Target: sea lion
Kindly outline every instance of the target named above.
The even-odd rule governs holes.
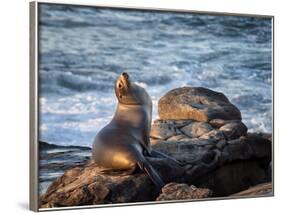
[[[146,156],[169,157],[161,153],[151,150],[149,136],[151,127],[152,111],[152,101],[145,89],[134,83],[130,79],[129,75],[127,73],[123,72],[119,77],[115,83],[115,93],[118,100],[117,108],[113,117],[109,124],[108,124],[100,131],[98,133],[93,143],[93,158],[98,165],[115,170],[130,169],[139,167],[142,170],[146,172],[154,183],[155,183],[159,190],[165,185],[161,177],[146,158]]]

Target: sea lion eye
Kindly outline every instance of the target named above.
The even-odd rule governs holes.
[[[118,88],[122,88],[122,84],[119,83],[118,86]]]
[[[122,95],[119,95],[119,98],[122,98]]]

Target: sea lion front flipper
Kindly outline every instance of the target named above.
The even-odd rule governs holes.
[[[157,187],[160,192],[161,190],[161,188],[165,185],[162,179],[152,166],[144,157],[139,161],[137,162],[138,166],[144,171],[148,174],[151,179]]]

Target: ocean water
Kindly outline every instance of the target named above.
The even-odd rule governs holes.
[[[157,103],[161,96],[172,89],[183,86],[203,86],[224,93],[241,111],[244,123],[248,126],[249,131],[272,132],[272,23],[270,18],[223,16],[185,13],[156,12],[137,10],[106,9],[87,7],[40,4],[39,63],[40,93],[40,140],[59,145],[71,145],[90,146],[97,132],[111,120],[117,104],[114,93],[114,82],[122,71],[127,71],[133,79],[145,88],[153,99],[153,119],[157,118]]]

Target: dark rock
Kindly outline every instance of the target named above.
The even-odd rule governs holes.
[[[210,164],[214,159],[216,154],[213,150],[210,150],[206,151],[205,155],[203,155],[202,160],[201,158],[202,163],[206,164]]]
[[[158,107],[158,112],[161,119],[189,119],[206,122],[217,118],[221,119],[230,120],[241,120],[241,114],[237,107],[230,103],[226,96],[224,94],[210,90],[206,88],[200,87],[182,87],[170,91],[166,94],[159,100]]]
[[[173,183],[169,183],[162,188],[162,192],[158,197],[156,200],[158,201],[173,200],[181,200],[200,199],[209,197],[212,195],[212,191],[210,189],[202,188],[197,188],[194,186],[193,185],[189,186],[186,184]]]
[[[180,144],[190,144],[188,145],[192,146],[191,142],[180,142],[176,141],[178,142],[170,141],[163,141],[163,142],[152,145],[152,148],[156,150],[164,153],[170,155],[175,155],[179,153],[180,153]]]
[[[226,141],[224,140],[222,140],[216,143],[216,146],[219,150],[224,149],[222,148],[226,145]]]
[[[252,134],[248,134],[247,141],[251,147],[254,153],[257,158],[271,158],[272,148],[272,144],[270,140],[268,139],[267,139],[259,134],[258,134],[250,133]]]
[[[220,164],[221,153],[219,150],[215,149],[213,150],[209,150],[205,152],[201,159],[198,160],[193,163],[193,167],[190,168],[185,170],[186,174],[185,177],[186,182],[191,183],[192,183],[198,179],[199,179],[205,175],[214,171]]]
[[[266,177],[265,170],[260,167],[259,163],[255,160],[249,160],[247,161],[237,161],[230,163],[224,165],[202,176],[198,177],[192,181],[192,185],[193,184],[199,187],[208,188],[212,190],[214,197],[221,196],[226,196],[246,189],[250,186],[258,184],[266,181]]]
[[[224,163],[225,161],[230,162],[236,160],[259,159],[259,161],[263,167],[267,167],[272,157],[272,146],[271,141],[270,141],[259,136],[254,134],[251,134],[246,137],[242,137],[238,139],[232,140],[227,142],[227,144],[223,149],[222,154],[222,158],[221,162]]]
[[[204,139],[198,138],[196,138],[191,141],[198,146],[204,146],[205,150],[206,149],[209,147],[215,147],[215,141],[211,140]]]
[[[178,164],[170,160],[163,158],[155,158],[147,157],[147,158],[156,170],[158,171],[162,178],[164,182],[168,183],[172,181],[176,181],[181,180],[185,172],[184,171],[182,167]]]
[[[174,120],[174,126],[177,128],[181,128],[188,125],[193,122],[195,121],[193,120]]]
[[[163,152],[175,158],[183,164],[188,166],[183,166],[185,173],[185,180],[189,183],[193,184],[195,180],[200,180],[206,175],[210,175],[216,172],[216,169],[222,168],[238,161],[240,162],[244,162],[245,166],[242,166],[242,164],[235,165],[234,169],[243,171],[250,161],[249,166],[253,164],[260,166],[253,169],[257,171],[257,176],[253,175],[253,180],[259,181],[259,172],[262,171],[263,173],[261,180],[266,181],[270,180],[268,166],[271,159],[271,142],[259,136],[251,134],[249,138],[246,136],[235,140],[227,141],[223,140],[216,142],[212,140],[196,139],[190,139],[186,141],[164,141],[154,146],[153,149]],[[239,185],[241,183],[242,188],[248,184],[241,181],[243,176],[242,171],[236,175],[240,176],[235,184]],[[232,190],[226,190],[225,192],[221,192],[221,194],[227,193]],[[228,180],[233,178],[226,176]],[[211,186],[206,188],[214,189]],[[239,168],[240,165],[244,168]]]
[[[194,166],[191,164],[185,164],[184,166],[184,170],[189,170]]]
[[[154,149],[167,154],[173,157],[181,162],[188,163],[194,163],[195,161],[199,161],[208,153],[209,149],[207,149],[203,146],[213,142],[211,142],[206,140],[191,140],[187,141],[167,141],[159,143],[153,146],[153,150]]]
[[[214,129],[207,123],[201,122],[193,122],[188,125],[183,127],[180,129],[183,133],[189,137],[193,138],[200,137],[200,136],[209,132]]]
[[[263,133],[259,132],[261,133],[257,133],[255,134],[261,137],[270,141],[272,141],[272,134],[270,133]]]
[[[272,166],[272,162],[270,162],[266,169],[267,180],[271,182],[272,180],[273,173]]]
[[[219,130],[222,131],[229,141],[230,140],[235,139],[240,137],[241,136],[245,136],[247,133],[247,127],[240,121],[238,122],[230,122],[222,126]]]
[[[222,155],[223,161],[231,162],[235,160],[246,160],[251,158],[254,157],[254,154],[251,148],[250,144],[243,140],[237,139],[235,140],[229,141],[227,145],[223,147]]]

